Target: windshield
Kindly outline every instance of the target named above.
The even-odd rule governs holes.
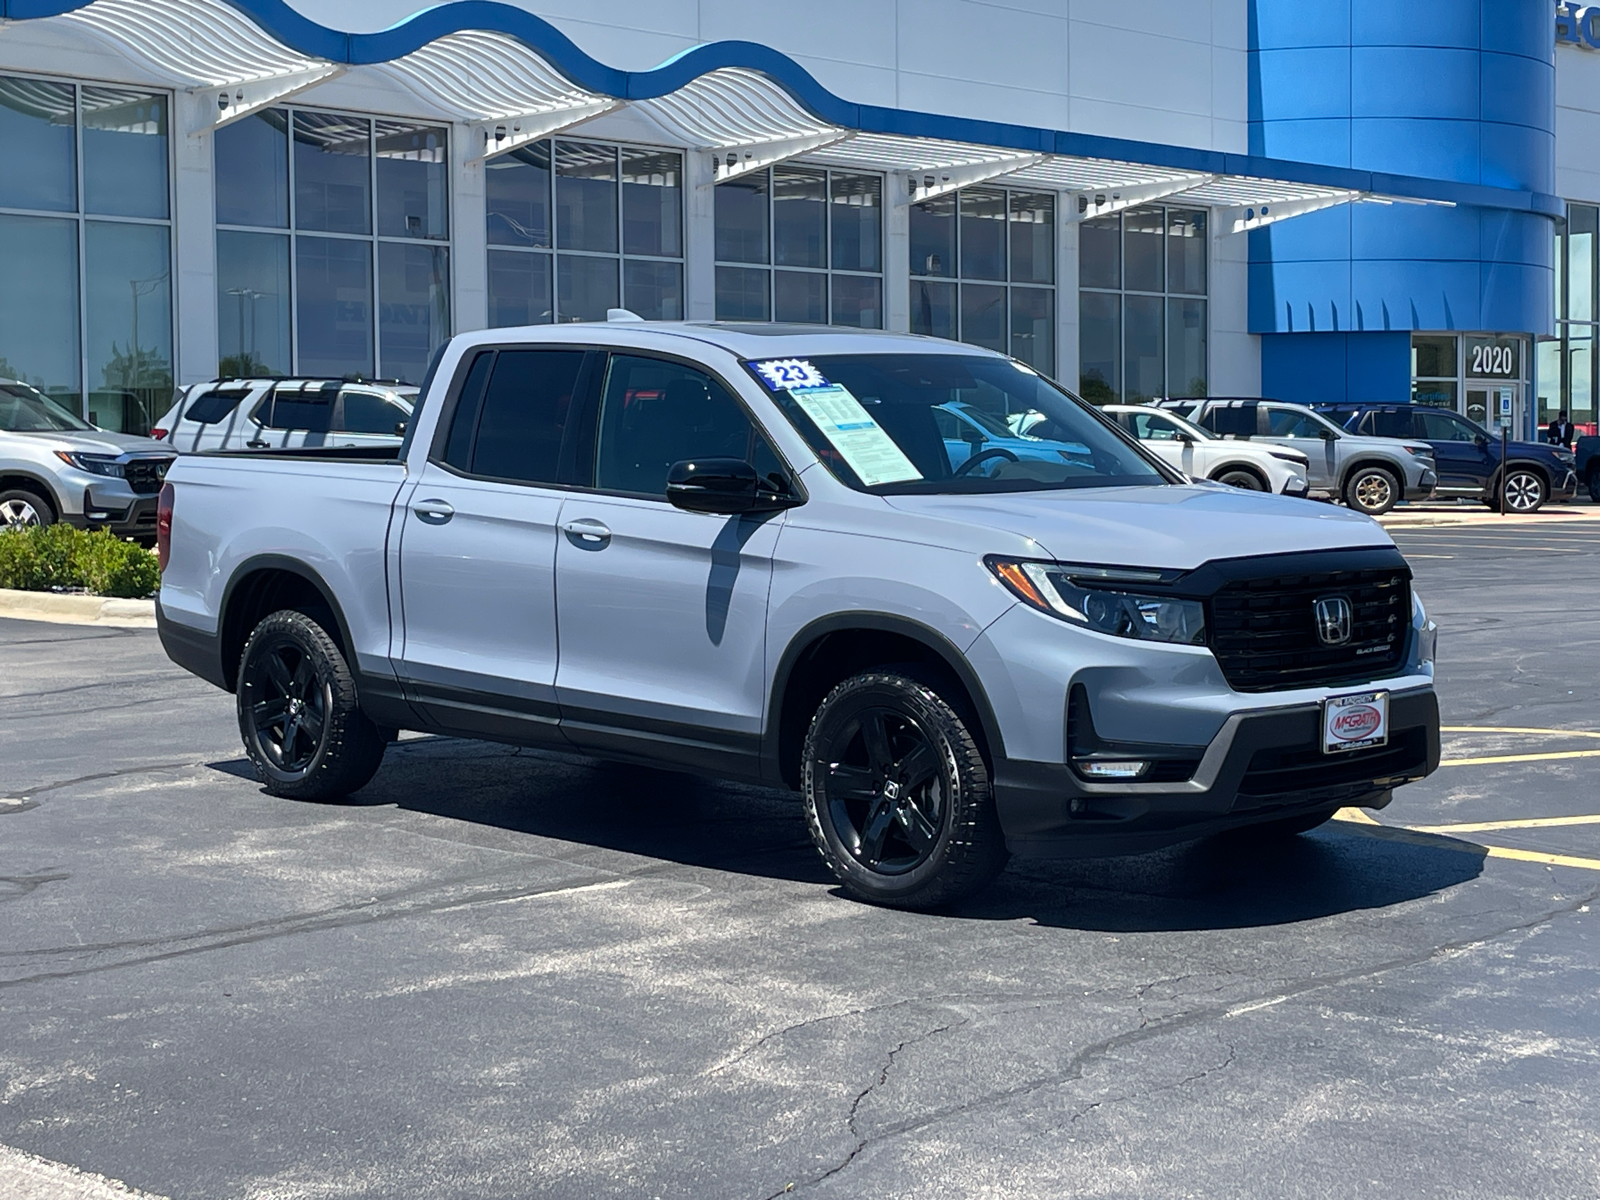
[[[774,394],[782,410],[833,473],[851,488],[882,494],[961,494],[1163,484],[1171,479],[1082,402],[1030,370],[1006,359],[954,354],[864,354],[751,362],[748,367]]]
[[[13,382],[0,383],[0,429],[9,432],[87,431],[95,428],[29,385]]]

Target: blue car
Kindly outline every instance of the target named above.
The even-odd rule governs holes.
[[[952,470],[959,471],[973,456],[1008,461],[1030,460],[1056,462],[1065,461],[1093,468],[1093,460],[1089,448],[1081,443],[1061,441],[1042,436],[1017,432],[1004,420],[974,405],[960,402],[951,402],[932,408],[933,416],[941,438],[944,442]]]
[[[1549,499],[1572,500],[1578,488],[1574,453],[1562,447],[1514,440],[1508,444],[1509,466],[1502,485],[1500,437],[1453,411],[1408,403],[1312,404],[1333,422],[1354,433],[1421,440],[1433,446],[1439,481],[1434,495],[1438,498],[1474,498],[1498,510],[1503,487],[1508,510],[1517,513],[1533,513]]]

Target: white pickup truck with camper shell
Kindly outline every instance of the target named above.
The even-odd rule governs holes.
[[[1345,805],[1377,807],[1439,765],[1439,716],[1433,688],[1434,633],[1391,538],[1369,517],[1288,498],[1188,482],[1106,418],[1021,363],[983,349],[917,337],[801,326],[623,322],[490,330],[455,336],[434,361],[403,446],[180,455],[162,492],[158,626],[170,656],[234,696],[245,750],[272,793],[334,799],[367,784],[399,729],[473,737],[798,789],[814,844],[852,896],[907,908],[943,906],[984,885],[1012,855],[1098,855],[1139,851],[1246,825],[1282,836],[1314,827]],[[974,406],[1004,430],[1035,411],[1048,417],[1049,439],[952,447],[938,421],[953,406]]]

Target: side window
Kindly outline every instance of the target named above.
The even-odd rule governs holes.
[[[1371,432],[1374,436],[1397,438],[1410,438],[1416,436],[1411,412],[1404,410],[1378,410],[1369,414],[1372,424]]]
[[[960,441],[963,436],[963,427],[961,422],[953,413],[941,407],[934,407],[932,411],[935,424],[942,439],[948,441]]]
[[[1310,416],[1290,409],[1268,408],[1268,424],[1270,435],[1274,437],[1308,439],[1321,437],[1323,427]]]
[[[341,430],[349,433],[399,435],[403,432],[399,427],[409,421],[410,415],[401,405],[380,394],[347,388],[342,397]]]
[[[615,354],[610,360],[602,402],[596,460],[596,486],[602,490],[664,497],[668,470],[674,462],[699,457],[747,458],[751,452],[752,425],[739,404],[723,385],[701,371],[673,362]]]
[[[453,415],[442,461],[462,473],[470,472],[474,439],[486,383],[495,358],[493,351],[479,353],[473,360],[461,389]]]
[[[1137,437],[1144,440],[1173,440],[1177,438],[1178,431],[1174,425],[1164,418],[1149,414],[1134,414],[1135,432]]]
[[[242,399],[249,394],[248,390],[208,390],[189,403],[184,413],[184,419],[203,424],[212,424],[220,422],[230,414]]]
[[[1257,409],[1253,406],[1216,406],[1207,411],[1201,424],[1220,437],[1251,438],[1257,434]]]
[[[1473,442],[1478,435],[1476,430],[1457,417],[1446,413],[1420,412],[1417,415],[1421,426],[1423,439],[1436,441]]]
[[[337,386],[297,391],[276,390],[256,412],[256,419],[270,429],[305,431],[313,434],[326,433],[330,430],[334,401],[337,395]]]
[[[504,350],[495,355],[478,414],[467,469],[469,474],[532,483],[557,482],[560,448],[585,350]],[[464,390],[451,435],[447,460],[456,466],[457,437],[471,391]],[[467,380],[469,390],[482,360],[475,362]]]

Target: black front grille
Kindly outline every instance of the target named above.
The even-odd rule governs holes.
[[[166,471],[171,462],[171,458],[129,460],[125,465],[125,477],[132,491],[140,495],[156,494],[160,491]]]
[[[1231,687],[1239,691],[1254,692],[1377,678],[1399,666],[1404,656],[1411,609],[1409,573],[1404,566],[1376,566],[1230,580],[1212,595],[1207,623],[1209,642]],[[1315,601],[1332,595],[1347,598],[1353,611],[1349,641],[1329,647],[1319,639],[1314,611]]]

